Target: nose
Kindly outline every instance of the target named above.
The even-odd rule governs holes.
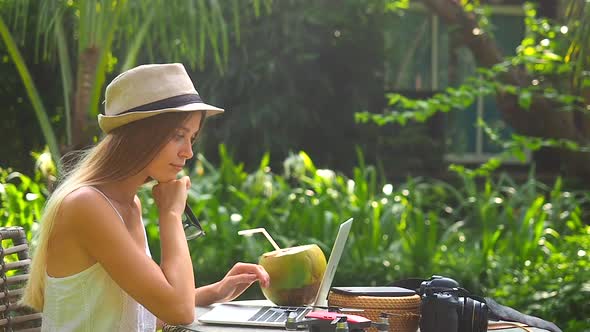
[[[185,159],[190,159],[194,156],[191,142],[190,142],[183,144],[183,149],[179,152],[179,156]]]

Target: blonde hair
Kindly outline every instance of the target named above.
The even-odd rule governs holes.
[[[138,173],[145,168],[174,134],[174,129],[186,121],[193,112],[170,112],[133,122],[115,129],[108,134],[94,147],[88,150],[80,152],[74,167],[62,176],[63,181],[59,184],[46,203],[37,235],[37,245],[32,255],[30,274],[21,302],[26,305],[38,311],[43,310],[47,260],[48,242],[61,204],[68,194],[84,186],[94,186],[121,180]],[[204,118],[202,115],[201,127]]]

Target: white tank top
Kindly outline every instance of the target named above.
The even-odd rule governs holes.
[[[43,314],[41,331],[56,332],[81,331],[85,332],[104,331],[136,331],[141,332],[148,331],[152,332],[156,330],[156,317],[136,301],[117,285],[101,265],[97,263],[74,275],[59,278],[51,277],[46,274]],[[123,219],[108,197],[96,188],[89,187],[100,193],[109,203],[122,220]],[[145,234],[144,228],[144,236],[146,240],[146,254],[151,257]]]

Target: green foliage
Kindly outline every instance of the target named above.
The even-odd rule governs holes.
[[[361,152],[351,178],[329,169],[317,168],[310,156],[303,152],[291,155],[284,161],[282,174],[274,173],[269,166],[271,156],[264,154],[256,171],[246,172],[243,164],[236,162],[221,144],[219,166],[212,165],[200,154],[194,168],[187,173],[192,179],[188,202],[201,220],[207,236],[189,243],[198,285],[218,281],[236,261],[256,262],[261,254],[272,249],[268,242],[257,237],[240,237],[238,230],[265,227],[281,247],[312,243],[318,244],[326,254],[330,251],[340,223],[351,216],[355,221],[335,279],[334,285],[383,285],[400,278],[439,274],[451,276],[474,293],[485,295],[525,312],[554,321],[569,331],[579,331],[590,327],[588,307],[585,302],[589,295],[590,266],[587,252],[590,227],[583,222],[588,216],[585,208],[590,202],[590,192],[567,191],[559,178],[552,186],[536,181],[533,171],[524,183],[517,183],[507,175],[478,178],[462,173],[461,182],[453,184],[427,178],[410,178],[402,183],[386,183],[373,166],[365,165]],[[47,194],[40,171],[34,180],[16,172],[0,170],[2,225],[23,225],[30,234],[34,232]],[[147,185],[138,193],[143,203],[143,217],[154,259],[159,260],[158,213]],[[244,297],[261,297],[258,287],[252,287]]]
[[[513,266],[510,273],[503,274],[499,279],[496,287],[490,290],[490,296],[505,299],[505,305],[516,307],[528,312],[534,312],[541,317],[555,317],[555,321],[567,322],[563,330],[580,331],[590,328],[590,321],[588,317],[588,309],[584,309],[580,304],[590,296],[590,265],[587,250],[590,244],[590,227],[585,226],[571,235],[564,236],[559,242],[559,246],[543,257],[524,261],[523,264]],[[522,288],[521,285],[528,285]]]
[[[42,102],[41,98],[23,58],[2,17],[0,15],[0,35],[12,59],[16,66],[21,77],[27,93],[39,122],[41,128],[54,159],[59,167],[60,153],[56,137]]]
[[[88,114],[94,119],[99,112],[104,83],[108,75],[115,69],[119,58],[123,59],[123,71],[137,64],[138,51],[143,48],[149,62],[172,62],[183,61],[193,68],[204,69],[206,53],[210,52],[218,75],[223,73],[228,64],[230,17],[239,40],[240,15],[248,14],[251,6],[255,8],[255,17],[259,16],[262,8],[266,14],[270,12],[272,0],[255,0],[250,2],[188,1],[139,1],[121,0],[69,1],[53,0],[41,1],[19,0],[0,1],[0,47],[6,45],[8,55],[3,58],[4,62],[13,62],[16,66],[42,131],[43,136],[51,151],[55,162],[59,165],[61,153],[65,150],[89,145],[92,135],[98,134],[96,125],[87,125],[84,120],[81,128],[72,126],[72,118],[84,119]],[[32,63],[42,62],[49,69],[58,70],[56,66],[58,61],[62,84],[63,114],[65,131],[61,137],[55,134],[46,107],[48,95],[40,96],[35,82],[31,76]],[[24,54],[30,57],[28,66],[19,48],[25,48]],[[24,44],[29,39],[35,40],[33,45]],[[74,99],[77,105],[70,105]],[[76,129],[83,132],[76,135]]]
[[[567,299],[568,307],[581,306],[587,295],[587,278],[590,271],[585,250],[588,227],[581,222],[585,218],[583,206],[590,203],[590,193],[566,191],[559,179],[551,186],[536,181],[533,171],[525,183],[517,183],[507,175],[481,180],[463,173],[460,183],[454,184],[423,178],[411,178],[400,184],[385,183],[373,166],[365,165],[360,154],[358,165],[350,178],[328,169],[318,169],[306,153],[293,154],[284,161],[282,174],[275,174],[269,167],[269,155],[263,156],[258,168],[251,173],[245,172],[243,164],[237,163],[220,146],[220,168],[213,167],[202,155],[190,174],[193,179],[189,202],[202,221],[207,237],[189,243],[199,284],[217,281],[237,261],[257,262],[259,255],[273,248],[259,237],[245,238],[237,235],[238,230],[265,227],[281,247],[312,243],[318,244],[326,254],[330,252],[339,224],[348,217],[355,217],[355,222],[335,280],[335,285],[384,285],[398,278],[439,274],[452,276],[473,292],[489,296],[531,314],[536,314],[565,326],[576,324],[586,313],[567,314],[567,309],[553,310]],[[144,204],[144,218],[150,230],[150,244],[157,247],[157,214],[146,188],[142,193]],[[584,291],[573,298],[563,294],[538,300],[541,293],[570,288]],[[257,289],[251,289],[246,297],[262,296]],[[559,262],[563,268],[550,270],[551,262]]]
[[[0,218],[2,226],[22,226],[26,231],[30,242],[32,233],[37,229],[38,224],[47,195],[46,186],[40,179],[40,174],[35,178],[31,178],[21,173],[8,169],[4,169],[0,168]]]
[[[440,169],[442,151],[436,160],[423,160],[421,154],[434,155],[427,128],[403,128],[403,140],[385,131],[355,125],[353,117],[354,111],[382,109],[384,34],[389,20],[399,17],[409,4],[409,0],[345,1],[338,5],[329,0],[283,1],[256,0],[252,1],[143,1],[127,0],[115,2],[122,7],[110,53],[105,55],[107,76],[111,79],[121,70],[140,63],[181,61],[186,65],[199,93],[209,103],[222,106],[228,110],[222,117],[210,119],[216,130],[206,133],[205,154],[216,158],[217,143],[224,142],[238,160],[254,165],[258,157],[268,150],[273,156],[271,163],[284,159],[289,151],[303,150],[315,155],[317,165],[350,172],[354,164],[354,150],[357,145],[364,149],[366,158],[374,164],[376,159],[397,167],[391,173],[406,174],[405,170]],[[39,91],[62,153],[72,144],[71,114],[76,108],[75,95],[82,95],[76,83],[79,61],[79,46],[93,39],[104,40],[101,36],[112,20],[111,1],[58,1],[4,0],[0,6],[0,11],[21,51]],[[12,63],[12,58],[7,55],[1,72],[8,79],[0,89],[6,112],[19,127],[25,116],[34,113],[26,94],[18,104],[21,80]],[[40,131],[32,128],[21,141],[27,143],[22,149],[6,146],[4,156],[14,158],[18,152],[41,148],[45,143]],[[82,85],[96,89],[94,75],[83,75],[90,80]],[[90,5],[99,3],[102,10],[93,14]],[[7,159],[2,165],[18,166]],[[5,138],[10,139],[12,131],[5,130]],[[100,99],[90,104],[101,108]],[[36,125],[36,119],[26,119],[27,123]],[[383,11],[396,11],[393,15],[384,15]],[[95,132],[98,128],[91,127],[88,132]],[[23,164],[28,161],[26,153],[23,159]]]
[[[503,148],[502,152],[474,169],[468,169],[461,165],[453,164],[449,166],[450,170],[462,176],[475,177],[489,176],[500,167],[505,160],[512,158],[516,158],[525,163],[527,151],[536,151],[542,148],[550,147],[579,152],[590,152],[590,146],[581,146],[576,142],[564,139],[548,139],[512,134],[510,140],[504,140],[500,138],[500,134],[489,126],[480,118],[478,121],[478,126],[484,127],[484,131],[491,141]]]
[[[277,168],[290,151],[304,150],[317,156],[315,162],[319,165],[350,171],[353,166],[355,144],[374,148],[371,140],[390,135],[378,135],[368,129],[356,126],[352,117],[354,110],[375,108],[381,104],[383,84],[378,75],[382,69],[383,57],[380,49],[383,42],[383,10],[398,11],[406,6],[409,1],[349,1],[340,2],[307,0],[303,1],[273,1],[273,13],[255,20],[252,16],[243,18],[239,45],[230,45],[229,66],[222,78],[215,71],[209,59],[205,70],[195,74],[197,88],[211,103],[222,105],[228,110],[222,117],[212,119],[216,129],[206,134],[206,154],[217,163],[217,144],[223,141],[238,160],[247,162],[250,167],[256,164],[258,156],[268,152],[272,153],[271,166]]]
[[[450,87],[426,100],[411,99],[397,93],[388,93],[388,108],[384,113],[357,112],[354,119],[359,123],[374,123],[380,126],[391,124],[407,125],[409,121],[424,122],[436,114],[457,111],[463,111],[473,104],[479,96],[502,95],[514,96],[520,109],[532,112],[531,108],[537,100],[543,100],[550,103],[552,112],[575,112],[580,116],[570,121],[579,121],[590,114],[590,106],[581,94],[584,88],[590,85],[587,68],[589,58],[585,56],[588,48],[588,37],[582,37],[581,33],[590,29],[590,6],[584,6],[581,2],[571,1],[566,6],[569,13],[565,23],[537,16],[537,12],[532,4],[524,5],[526,33],[513,57],[506,57],[504,61],[489,68],[479,68],[476,76],[467,78],[460,86]],[[500,141],[499,136],[481,118],[477,118],[476,125],[484,127],[489,138],[502,147],[503,151],[500,155],[470,172],[472,176],[486,175],[501,165],[506,159],[515,157],[521,161],[525,160],[525,150],[536,151],[542,148],[550,147],[588,153],[590,149],[582,142],[551,137],[530,137],[514,134],[509,141]],[[486,17],[489,13],[479,6],[479,2],[462,1],[464,10],[477,14],[480,19],[478,29],[484,29],[491,36],[487,28]],[[514,75],[520,75],[520,85],[516,86],[506,82],[515,82]],[[463,167],[454,165],[451,169],[464,171]]]

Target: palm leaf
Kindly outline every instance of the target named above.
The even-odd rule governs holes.
[[[111,54],[124,54],[123,70],[135,65],[140,50],[144,51],[152,60],[156,58],[189,63],[191,67],[197,66],[204,70],[207,49],[211,53],[218,71],[223,74],[229,58],[230,27],[225,16],[233,8],[233,28],[239,38],[239,16],[250,3],[236,1],[232,3],[213,0],[165,1],[117,0],[46,0],[38,2],[26,0],[13,0],[2,3],[1,12],[11,12],[12,24],[19,33],[18,40],[24,41],[28,32],[21,27],[26,26],[31,5],[37,5],[35,40],[35,55],[45,61],[58,60],[60,65],[66,114],[66,141],[75,145],[85,145],[88,138],[83,134],[88,116],[97,114]],[[259,0],[252,2],[258,16],[261,7],[270,12],[270,0],[266,0],[262,6]],[[68,54],[68,41],[75,41],[75,54]],[[71,56],[76,59],[77,69],[71,69]],[[73,82],[72,72],[76,72],[76,88],[72,92]],[[76,101],[74,108],[69,104],[73,93]],[[82,127],[71,133],[77,123]],[[37,105],[40,100],[32,103]]]
[[[567,21],[567,25],[571,28],[575,29],[570,46],[566,56],[568,58],[574,63],[574,69],[572,75],[572,81],[574,89],[580,91],[583,86],[584,77],[583,73],[590,64],[589,57],[587,53],[590,46],[590,38],[588,37],[590,34],[590,5],[588,5],[586,1],[570,0],[565,7],[565,17]]]
[[[55,134],[53,130],[48,116],[42,101],[32,78],[23,58],[2,17],[0,17],[0,34],[12,59],[15,64],[20,75],[40,125],[43,134],[46,140],[57,168],[61,170],[59,148]]]
[[[72,144],[71,121],[71,102],[73,79],[69,53],[68,52],[67,37],[63,28],[63,13],[57,13],[54,32],[58,53],[62,83],[65,113],[66,127],[66,143],[68,146]]]

